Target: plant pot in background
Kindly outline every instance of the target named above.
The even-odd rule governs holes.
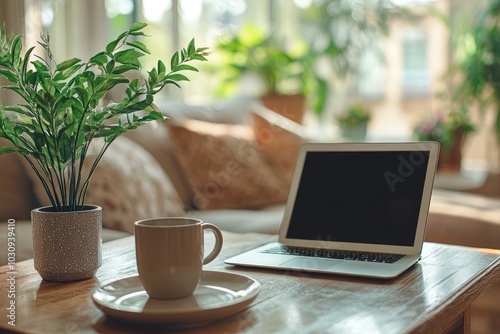
[[[458,129],[453,132],[452,142],[450,147],[445,147],[441,146],[438,163],[438,170],[442,172],[459,173],[461,169],[462,153],[462,147],[465,140],[466,134],[462,129]]]
[[[351,126],[347,126],[343,128],[342,129],[342,136],[347,140],[358,142],[362,142],[366,141],[367,127],[367,123],[363,123],[365,124],[360,124]]]
[[[100,206],[86,205],[82,211],[64,212],[55,212],[53,207],[44,207],[32,210],[34,266],[44,280],[64,282],[81,280],[94,277],[102,261],[102,210]]]
[[[290,95],[268,94],[269,95],[261,96],[261,100],[264,106],[271,110],[296,122],[300,124],[302,123],[305,111],[305,104],[306,100],[304,95],[300,94]]]

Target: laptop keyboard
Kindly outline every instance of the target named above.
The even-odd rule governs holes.
[[[368,262],[389,263],[394,263],[404,257],[406,255],[396,254],[378,253],[353,251],[331,250],[323,249],[307,248],[292,246],[286,246],[282,245],[262,251],[263,253],[276,254],[303,256],[325,258],[337,259]]]

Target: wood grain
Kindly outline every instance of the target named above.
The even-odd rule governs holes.
[[[500,251],[477,249],[430,243],[425,244],[421,261],[398,278],[388,281],[298,272],[243,268],[225,265],[222,260],[272,240],[268,235],[224,233],[225,242],[220,256],[205,268],[243,274],[255,278],[263,286],[257,298],[247,310],[226,319],[199,327],[175,328],[138,326],[115,321],[108,318],[94,306],[91,296],[96,287],[136,273],[134,238],[130,237],[106,243],[103,250],[103,264],[94,279],[70,283],[55,283],[43,281],[33,268],[32,260],[18,263],[16,267],[16,327],[9,326],[5,314],[0,315],[0,331],[15,331],[33,333],[140,333],[147,331],[153,333],[175,332],[190,333],[288,333],[293,332],[310,333],[422,333],[467,332],[470,325],[469,306],[479,295],[500,278]],[[8,305],[7,291],[9,287],[6,279],[9,268],[5,266],[0,268],[1,285],[0,310],[5,313]]]

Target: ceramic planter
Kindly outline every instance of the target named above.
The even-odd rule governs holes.
[[[82,211],[66,212],[54,212],[52,207],[44,207],[32,210],[32,217],[34,261],[34,266],[44,280],[65,282],[81,280],[94,277],[98,269],[101,265],[102,257],[101,247],[102,243],[102,209],[98,206],[87,205]]]
[[[358,142],[361,142],[366,141],[367,127],[367,123],[362,123],[360,124],[351,126],[347,126],[343,128],[342,129],[342,136],[347,140]]]
[[[462,155],[462,147],[466,137],[466,133],[460,129],[458,129],[453,132],[452,143],[451,147],[446,147],[442,145],[439,156],[438,165],[438,170],[442,172],[446,172],[459,173],[461,169]]]

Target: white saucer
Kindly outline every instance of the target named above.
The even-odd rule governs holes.
[[[148,296],[139,280],[138,276],[127,277],[113,282],[96,289],[93,295],[94,302],[98,308],[111,317],[134,322],[158,324],[189,324],[212,321],[226,317],[241,311],[254,300],[260,289],[260,283],[246,276],[224,272],[212,271],[204,271],[202,278],[193,295],[182,299],[166,300],[153,299]]]

